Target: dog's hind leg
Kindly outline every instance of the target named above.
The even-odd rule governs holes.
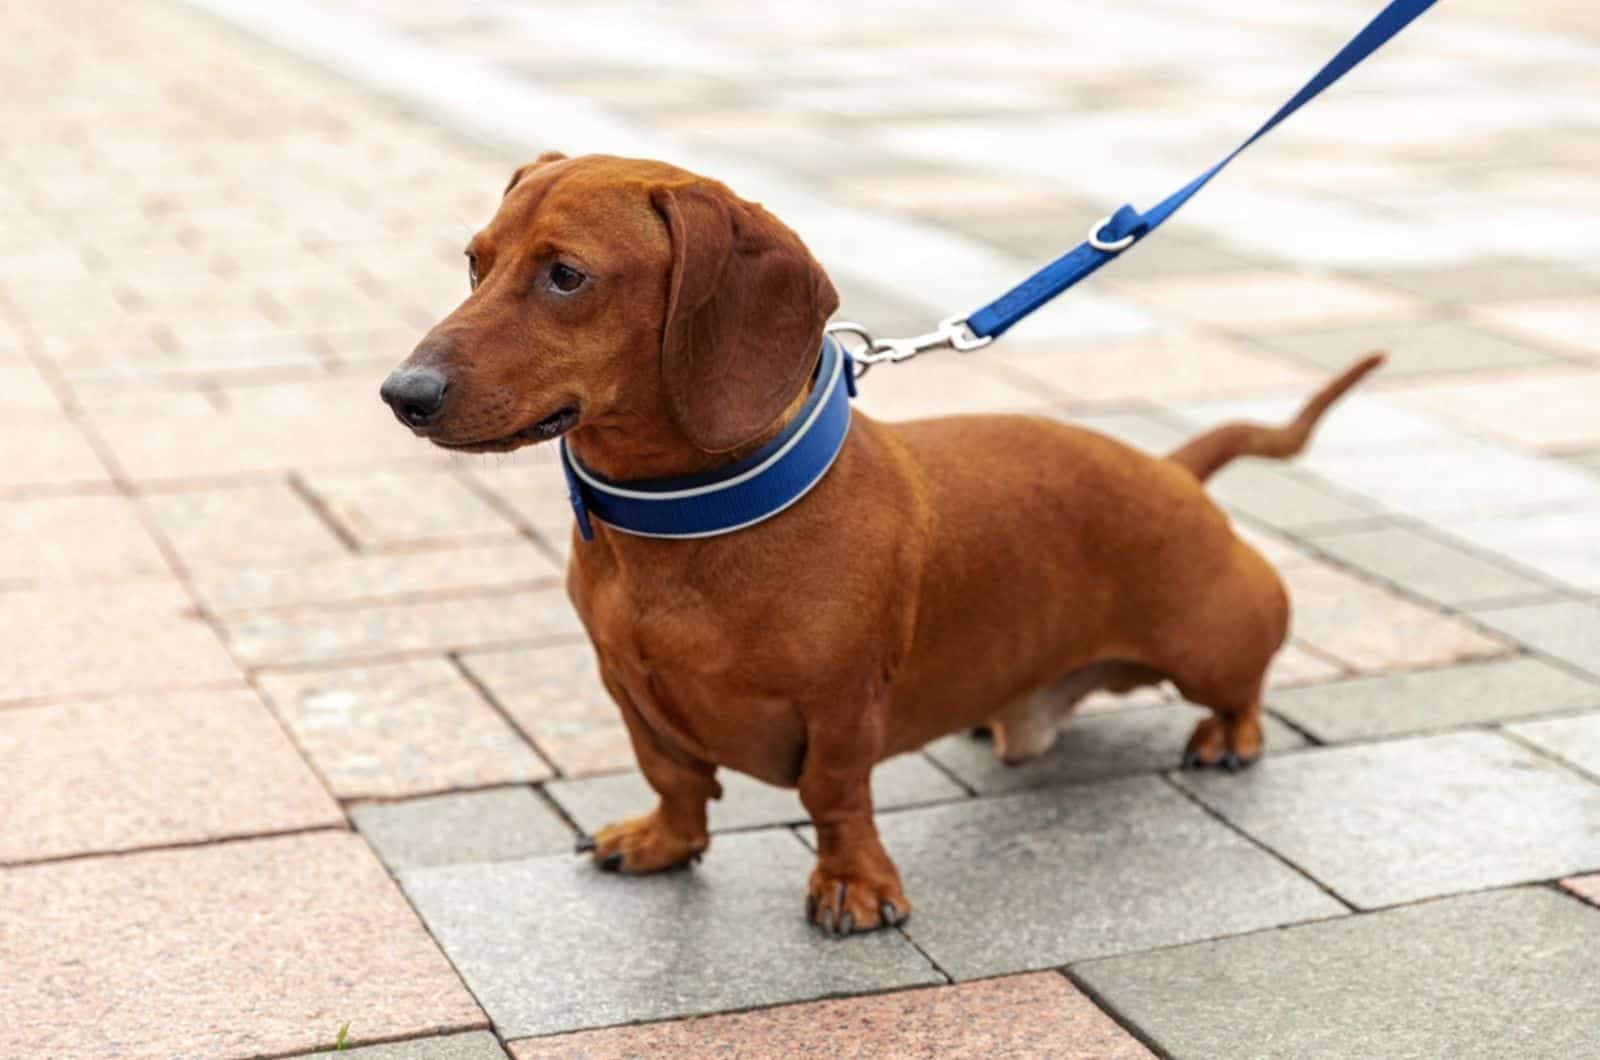
[[[1054,743],[1064,723],[1085,697],[1102,688],[1123,692],[1162,680],[1164,675],[1137,664],[1117,662],[1100,662],[1083,667],[1009,706],[987,723],[993,737],[996,756],[1007,765],[1019,765],[1049,750]]]
[[[1179,691],[1191,702],[1211,709],[1212,713],[1197,724],[1188,741],[1182,760],[1185,768],[1220,768],[1232,772],[1253,764],[1262,754],[1264,741],[1261,720],[1262,681],[1258,679],[1244,687],[1196,690],[1178,682]]]

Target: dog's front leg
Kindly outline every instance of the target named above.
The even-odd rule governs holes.
[[[870,736],[873,726],[865,722],[841,728],[830,719],[808,727],[808,743],[798,787],[800,798],[813,823],[817,835],[818,860],[810,878],[806,905],[808,919],[830,933],[845,934],[903,923],[911,912],[897,870],[881,844],[874,821],[870,779],[880,742]]]
[[[708,800],[721,797],[722,791],[712,764],[701,762],[664,745],[641,717],[623,688],[602,670],[602,680],[621,710],[641,772],[660,800],[651,813],[605,826],[579,844],[580,851],[588,849],[603,870],[642,874],[673,868],[698,860],[709,845],[706,808]]]

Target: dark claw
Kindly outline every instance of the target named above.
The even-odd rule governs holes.
[[[695,851],[691,853],[690,859],[693,864],[698,864],[702,862],[703,851]]]
[[[850,934],[854,926],[852,914],[847,911],[842,914],[837,927],[838,934],[842,936]]]
[[[1231,750],[1224,753],[1218,764],[1221,769],[1231,773],[1237,773],[1243,766],[1243,764],[1236,754]]]
[[[992,738],[992,733],[987,725],[980,725],[971,729],[969,734],[974,740],[986,741]]]
[[[809,923],[815,923],[817,919],[818,902],[816,896],[808,894],[806,901],[806,918]]]
[[[834,911],[832,907],[824,907],[821,916],[821,925],[824,931],[828,933],[833,933],[835,925],[834,916]]]
[[[901,914],[892,901],[884,900],[880,905],[880,916],[884,924],[888,926],[898,926],[901,922]]]
[[[611,872],[615,872],[619,871],[622,865],[624,856],[621,852],[614,852],[606,857],[600,862],[599,867],[604,871]]]
[[[1192,749],[1186,749],[1182,758],[1182,768],[1187,769],[1196,769],[1201,767],[1201,763],[1197,752]]]
[[[594,837],[586,834],[580,837],[575,844],[575,852],[580,854],[592,852],[596,849],[596,843]]]

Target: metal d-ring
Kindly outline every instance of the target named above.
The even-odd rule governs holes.
[[[1088,231],[1087,241],[1092,247],[1105,253],[1117,253],[1132,245],[1137,237],[1132,233],[1117,240],[1108,242],[1100,239],[1100,231],[1111,222],[1112,215],[1107,215],[1093,224]]]

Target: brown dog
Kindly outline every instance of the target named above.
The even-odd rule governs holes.
[[[719,797],[718,766],[798,789],[819,841],[806,907],[813,922],[841,934],[903,921],[912,907],[874,826],[870,778],[875,763],[949,733],[989,724],[999,753],[1013,762],[1047,749],[1065,712],[1088,692],[1170,680],[1189,701],[1211,709],[1188,740],[1187,764],[1236,768],[1260,755],[1262,675],[1286,636],[1290,606],[1277,575],[1203,492],[1202,480],[1238,455],[1291,456],[1303,446],[1321,412],[1381,359],[1369,357],[1329,385],[1287,427],[1221,426],[1159,460],[1089,431],[1041,418],[976,415],[886,426],[858,412],[834,467],[801,501],[771,520],[722,536],[684,542],[633,536],[596,523],[594,541],[574,541],[567,583],[659,805],[593,836],[593,857],[605,868],[643,874],[686,864],[708,848],[706,800]],[[496,217],[467,246],[473,291],[384,383],[383,397],[415,432],[448,449],[501,452],[564,434],[580,463],[613,480],[650,479],[702,471],[736,460],[775,435],[804,399],[836,292],[792,231],[720,184],[658,162],[549,154],[515,172]]]

